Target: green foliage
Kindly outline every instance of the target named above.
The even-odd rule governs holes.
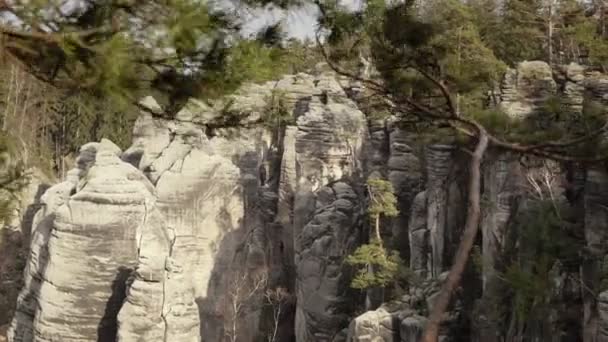
[[[264,111],[262,121],[269,127],[275,129],[279,129],[286,125],[291,125],[295,124],[295,120],[286,103],[286,99],[284,93],[278,90],[273,90],[272,94],[266,99],[267,106]]]
[[[298,53],[297,57],[279,46],[283,37],[279,26],[268,28],[254,40],[240,39],[237,34],[239,29],[238,18],[228,15],[197,0],[105,1],[83,0],[87,9],[82,13],[68,17],[52,10],[50,2],[29,2],[25,5],[9,9],[19,17],[44,25],[49,21],[57,34],[36,34],[2,35],[13,42],[18,36],[18,44],[9,44],[13,55],[20,58],[32,73],[64,90],[104,99],[111,108],[121,110],[136,103],[138,99],[155,91],[168,94],[167,108],[176,112],[189,96],[216,97],[233,91],[245,81],[260,82],[275,78],[290,69],[301,70],[311,54],[291,44]]]
[[[27,183],[24,165],[20,162],[15,153],[16,149],[12,144],[9,138],[4,134],[0,134],[0,225],[4,225],[12,212],[12,203],[14,199],[15,193],[22,189]]]
[[[357,268],[358,270],[351,283],[351,287],[357,289],[363,289],[375,287],[384,287],[393,282],[401,275],[407,274],[400,269],[402,264],[397,251],[389,252],[383,247],[380,237],[380,231],[379,220],[380,216],[389,217],[394,217],[398,215],[397,205],[397,201],[392,184],[388,181],[380,179],[369,179],[367,184],[370,201],[368,208],[368,212],[370,216],[375,223],[376,237],[372,239],[369,244],[362,245],[351,255],[346,258],[346,263]]]
[[[368,212],[373,219],[374,219],[380,216],[391,217],[396,217],[399,213],[397,206],[397,199],[394,193],[392,182],[380,179],[369,179],[367,183],[369,193],[371,198],[370,203],[368,208]]]
[[[294,74],[307,71],[320,62],[325,62],[324,58],[320,53],[316,43],[309,40],[300,41],[295,39],[289,39],[284,46],[284,52],[281,57],[281,64],[287,73]]]
[[[398,274],[399,268],[401,261],[397,252],[388,253],[382,245],[380,241],[374,239],[370,243],[361,246],[351,255],[346,258],[346,263],[359,269],[351,283],[351,287],[357,289],[364,289],[376,287],[385,287],[395,280]]]
[[[605,37],[598,33],[598,26],[600,23],[595,22],[591,19],[584,18],[572,23],[563,34],[577,44],[574,48],[581,49],[587,52],[588,56],[588,61],[593,65],[598,65],[605,69],[608,64],[608,42]]]
[[[492,49],[501,60],[512,66],[521,61],[542,59],[546,56],[544,53],[543,45],[545,38],[545,30],[541,14],[542,1],[536,0],[507,0],[504,4],[502,17],[498,26],[498,30],[488,37],[487,41]]]
[[[576,238],[565,228],[561,217],[565,213],[558,213],[552,201],[539,201],[533,203],[516,218],[516,236],[518,246],[515,258],[505,271],[504,277],[510,288],[516,319],[523,324],[531,324],[546,319],[546,312],[551,299],[555,265],[562,267],[578,263],[579,253],[583,246],[583,242]]]
[[[195,2],[188,0],[170,0],[168,5],[170,9],[170,13],[165,19],[164,25],[167,27],[168,35],[168,45],[173,47],[177,50],[179,54],[189,55],[195,53],[199,47],[201,39],[221,27],[220,22],[212,16],[207,5],[200,2]]]
[[[545,101],[542,105],[541,111],[543,116],[547,116],[559,118],[559,116],[562,116],[565,112],[564,106],[562,102],[560,97],[556,96],[552,96]]]
[[[457,0],[435,0],[430,11],[434,14],[430,21],[436,32],[429,43],[432,50],[438,52],[437,56],[440,67],[446,80],[451,83],[454,92],[469,93],[481,87],[490,87],[501,78],[506,67],[484,43],[481,38],[470,7]]]
[[[605,123],[605,114],[602,105],[586,100],[582,115],[574,115],[558,96],[551,96],[540,105],[538,111],[522,119],[511,117],[497,108],[483,108],[465,105],[463,115],[472,119],[483,125],[489,132],[498,137],[511,141],[529,144],[541,143],[547,141],[555,141],[578,137],[593,132]],[[586,145],[582,144],[569,147],[566,152],[570,152],[582,156],[592,156],[597,154],[598,148],[604,145],[597,139],[593,139]],[[587,149],[592,146],[592,150]]]
[[[511,130],[516,123],[505,113],[495,108],[490,108],[486,109],[472,110],[466,112],[467,116],[475,120],[484,126],[490,132],[497,135],[502,136],[511,131]]]
[[[482,41],[471,10],[468,6],[457,0],[439,0],[425,2],[425,17],[421,16],[411,2],[395,3],[388,5],[384,0],[366,2],[366,6],[359,12],[346,12],[338,6],[327,6],[321,25],[325,28],[331,30],[328,41],[332,48],[330,57],[340,62],[346,67],[357,67],[356,61],[359,55],[371,55],[374,64],[387,87],[398,96],[408,95],[415,98],[426,98],[430,95],[439,95],[439,90],[436,83],[432,82],[428,76],[440,81],[448,87],[453,95],[458,94],[465,96],[470,93],[478,93],[493,86],[502,76],[505,66]]]
[[[242,40],[228,50],[225,62],[215,66],[203,75],[203,96],[209,98],[217,97],[234,92],[243,82],[263,82],[275,79],[291,71],[302,71],[309,60],[300,47],[296,46],[293,50],[274,46],[268,46],[259,41],[251,40]]]

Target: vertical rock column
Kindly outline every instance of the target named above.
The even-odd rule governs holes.
[[[35,215],[32,225],[31,240],[28,258],[24,274],[24,285],[18,297],[16,311],[10,326],[8,334],[9,341],[18,342],[29,342],[33,341],[33,321],[39,306],[38,302],[42,276],[48,262],[48,249],[47,245],[51,232],[56,211],[62,205],[68,200],[71,191],[75,188],[76,184],[69,181],[66,181],[53,186],[45,192],[41,199],[42,207]]]
[[[415,197],[420,190],[422,181],[422,167],[419,159],[414,153],[411,142],[412,138],[410,133],[403,130],[397,127],[391,127],[389,136],[390,152],[388,163],[388,179],[392,184],[398,200],[398,205],[399,215],[392,222],[393,248],[399,251],[402,258],[407,258],[412,253],[408,250],[409,242],[409,233],[407,228],[412,219],[410,216]]]
[[[148,214],[145,219],[140,240],[139,257],[137,268],[131,277],[127,291],[127,297],[118,316],[119,327],[117,342],[134,342],[138,341],[157,342],[173,341],[194,342],[200,341],[200,326],[198,309],[195,301],[193,289],[185,279],[183,269],[172,256],[175,237],[172,231],[168,230],[159,211],[153,207],[153,203],[148,203],[149,207],[153,208]]]
[[[47,244],[48,252],[38,248],[38,260],[31,259],[30,266],[34,268],[29,288],[23,290],[37,298],[32,302],[38,305],[33,322],[33,339],[29,340],[20,330],[18,321],[12,335],[13,341],[32,341],[41,342],[62,341],[97,342],[114,341],[116,337],[116,317],[124,299],[126,280],[137,261],[137,246],[142,223],[147,213],[145,202],[151,195],[151,186],[135,168],[119,159],[120,149],[107,140],[100,143],[92,167],[80,175],[75,193],[65,200],[48,219],[52,221]],[[39,228],[42,240],[48,222],[42,221]],[[40,276],[39,286],[35,279]]]
[[[584,73],[585,71],[583,67],[574,63],[572,63],[565,68],[565,82],[563,86],[563,103],[567,108],[569,113],[578,115],[582,114],[584,103],[584,90],[585,92],[584,81],[585,77]]]
[[[522,187],[521,168],[514,156],[504,153],[490,157],[483,171],[484,192],[482,196],[483,200],[481,224],[482,240],[483,282],[485,288],[489,279],[494,277],[497,262],[499,262],[506,243],[508,224],[511,217],[514,213],[514,207],[517,196],[521,194]]]
[[[495,310],[495,299],[501,296],[503,280],[497,278],[496,270],[502,261],[509,234],[509,224],[517,208],[516,201],[522,190],[522,170],[515,156],[505,153],[492,152],[488,154],[483,170],[483,181],[484,187],[482,197],[480,230],[482,235],[482,266],[483,296],[477,303],[473,320],[473,337],[475,341],[485,342],[500,341],[500,331],[498,327],[501,322],[497,322]]]
[[[89,143],[81,147],[79,155],[76,160],[76,167],[68,172],[66,180],[47,189],[40,199],[40,208],[35,214],[31,223],[31,234],[28,257],[23,275],[24,279],[24,284],[19,294],[16,305],[16,310],[10,325],[8,333],[9,341],[20,342],[28,342],[34,340],[34,319],[39,308],[40,289],[43,279],[43,275],[48,263],[48,242],[50,238],[57,210],[68,201],[70,196],[76,189],[80,176],[86,172],[94,162],[99,143]]]
[[[361,151],[367,132],[365,117],[352,102],[339,103],[316,97],[311,100],[308,110],[297,119],[298,128],[295,144],[297,186],[294,201],[294,225],[297,305],[296,312],[296,342],[317,341],[331,341],[334,335],[347,325],[347,314],[351,301],[347,294],[348,282],[344,274],[344,259],[360,243],[358,218],[360,211],[359,197],[353,188],[352,179],[361,175]],[[341,91],[335,80],[332,89]]]
[[[278,193],[277,214],[275,218],[276,222],[281,225],[281,241],[283,252],[282,257],[286,260],[282,260],[285,266],[286,277],[291,291],[295,286],[294,243],[293,212],[293,207],[294,195],[296,187],[296,159],[295,144],[297,131],[297,127],[293,126],[288,126],[285,130],[283,141],[283,154],[281,160],[281,166]]]
[[[436,278],[443,272],[446,263],[445,256],[445,243],[448,232],[446,230],[447,225],[448,181],[448,177],[452,166],[454,146],[435,144],[427,147],[425,152],[426,156],[426,165],[428,178],[427,183],[426,197],[427,205],[427,229],[429,233],[430,253],[430,257],[427,261],[427,266],[430,276]]]
[[[601,169],[589,169],[587,173],[587,179],[585,187],[585,239],[587,243],[588,259],[583,266],[582,274],[583,280],[588,288],[600,288],[599,283],[603,274],[602,270],[608,251],[608,208],[608,173]],[[584,309],[583,336],[585,342],[608,342],[608,291],[601,292],[596,300],[593,294],[584,291],[583,299]]]
[[[428,268],[430,253],[429,232],[427,228],[427,199],[426,190],[417,194],[413,202],[408,225],[410,259],[410,268],[412,271],[423,279],[427,277],[428,273]]]

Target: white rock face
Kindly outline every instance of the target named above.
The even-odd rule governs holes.
[[[108,140],[83,146],[76,168],[68,174],[68,181],[54,187],[43,196],[44,207],[39,211],[26,273],[26,286],[21,293],[18,312],[11,327],[10,341],[196,341],[215,342],[224,339],[230,279],[238,274],[270,268],[270,286],[285,286],[291,292],[309,282],[326,284],[318,295],[326,300],[313,307],[302,305],[301,312],[314,312],[314,319],[304,318],[304,335],[313,330],[327,332],[344,327],[336,324],[326,329],[318,319],[332,316],[332,304],[345,301],[344,282],[337,279],[345,248],[350,250],[360,242],[353,231],[359,229],[359,200],[355,189],[347,183],[333,183],[362,174],[362,147],[368,133],[364,116],[347,97],[333,74],[310,75],[299,74],[261,85],[247,85],[233,95],[211,104],[193,100],[171,120],[162,117],[162,108],[150,97],[141,102],[146,109],[135,123],[133,145],[123,153]],[[336,193],[323,214],[315,218],[332,232],[335,260],[324,266],[324,272],[314,275],[306,265],[320,256],[319,244],[327,245],[325,240],[316,242],[309,216],[299,216],[294,208],[307,196],[325,194],[328,189]],[[268,115],[269,101],[280,95],[297,124],[286,128],[266,125],[261,120]],[[247,312],[237,328],[244,341],[253,340],[259,332],[260,307]],[[309,290],[298,292],[304,304]],[[314,239],[302,241],[303,229]],[[317,198],[319,206],[328,199]],[[314,206],[305,211],[314,213]],[[340,325],[347,318],[340,316]]]
[[[349,330],[347,337],[347,341],[351,342],[369,342],[373,341],[384,342],[399,342],[395,339],[395,335],[398,335],[398,318],[383,308],[378,309],[373,311],[369,311],[357,317],[350,323]]]
[[[150,185],[146,179],[138,176],[139,170],[119,159],[120,149],[110,142],[105,140],[98,144],[84,146],[78,162],[79,168],[72,170],[70,180],[51,188],[43,197],[44,208],[39,212],[26,274],[26,287],[20,296],[19,311],[9,332],[9,341],[103,341],[111,339],[116,335],[116,317],[124,298],[125,281],[136,263],[142,224],[147,214],[146,202],[151,198]]]
[[[405,296],[405,301],[398,301],[387,303],[377,309],[372,311],[368,311],[352,320],[349,326],[346,342],[420,342],[425,323],[427,318],[418,315],[415,310],[411,309],[407,301],[411,297]]]

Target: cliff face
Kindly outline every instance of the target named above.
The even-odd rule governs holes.
[[[274,335],[276,341],[418,341],[429,308],[458,245],[466,208],[466,155],[452,145],[432,144],[424,147],[416,136],[399,125],[399,117],[369,121],[353,99],[362,89],[330,73],[288,75],[276,82],[245,86],[233,95],[209,104],[193,100],[173,118],[163,118],[163,111],[152,98],[143,99],[132,146],[124,152],[109,141],[84,145],[69,178],[45,191],[33,221],[24,282],[7,336],[10,342],[46,341],[252,341]],[[442,331],[446,337],[470,336],[472,340],[491,341],[505,338],[498,332],[556,341],[570,329],[587,341],[608,341],[608,292],[601,288],[608,243],[606,206],[608,175],[603,168],[590,169],[535,160],[522,164],[518,157],[491,150],[483,162],[484,201],[477,269],[472,266]],[[583,241],[588,257],[567,265],[555,265],[551,299],[562,304],[548,313],[553,329],[518,332],[516,318],[496,315],[494,298],[506,268],[519,250],[517,221],[540,196],[573,211],[568,230]],[[367,200],[364,187],[367,177],[386,177],[395,187],[400,215],[382,224],[384,241],[407,261],[414,279],[406,292],[366,297],[348,287],[353,272],[345,264],[346,256],[368,240]],[[544,63],[528,62],[509,72],[494,100],[511,116],[520,118],[532,115],[553,95],[560,95],[572,116],[579,115],[590,100],[604,102],[607,81],[576,66],[553,71]],[[261,289],[281,289],[281,300],[275,301]],[[372,310],[356,316],[365,301]],[[600,291],[593,293],[584,289],[589,286]]]

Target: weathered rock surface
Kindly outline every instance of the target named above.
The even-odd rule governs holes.
[[[505,250],[510,221],[516,211],[518,197],[524,193],[524,175],[520,165],[514,156],[507,154],[499,154],[494,156],[488,156],[484,170],[484,195],[483,199],[485,204],[482,210],[481,224],[483,280],[484,288],[490,278],[495,276],[497,263],[501,263],[502,251]]]
[[[422,187],[423,183],[423,167],[419,157],[414,151],[415,136],[405,130],[387,121],[389,153],[386,163],[388,169],[386,176],[388,180],[392,183],[398,202],[399,215],[391,221],[391,247],[399,252],[403,259],[409,259],[413,254],[408,247],[411,236],[409,231],[406,228],[413,218],[414,214],[412,207],[415,203],[415,198]]]
[[[601,277],[603,260],[608,251],[608,232],[605,228],[608,221],[608,175],[605,170],[597,169],[587,170],[584,198],[585,204],[585,239],[587,243],[587,252],[591,255],[582,267],[582,276],[585,283],[598,288]],[[608,323],[605,304],[606,296],[601,294],[598,298],[589,293],[583,293],[584,307],[584,341],[608,341],[608,335],[605,328]]]
[[[369,311],[357,317],[350,323],[347,341],[351,342],[388,341],[399,341],[399,318],[386,310],[386,309],[382,307],[373,311]]]
[[[453,167],[453,157],[454,147],[449,145],[429,145],[426,150],[426,157],[427,179],[426,202],[427,213],[426,228],[428,231],[430,250],[429,256],[427,260],[427,268],[429,276],[436,277],[442,273],[448,263],[445,259],[446,255],[446,242],[449,231],[448,201],[450,196],[448,178]]]
[[[420,286],[411,286],[409,290],[409,294],[405,295],[398,299],[385,303],[377,309],[365,312],[352,320],[348,329],[346,342],[420,342],[423,330],[427,319],[420,314],[426,314],[431,307],[432,301],[428,299],[435,297],[439,289],[439,283],[435,280],[430,279],[417,284]],[[441,279],[445,278],[446,274],[441,274]],[[449,317],[446,324],[454,318]],[[444,338],[443,334],[440,338]]]
[[[556,93],[557,85],[554,79],[552,69],[547,63],[539,61],[520,62],[515,69],[509,69],[501,85],[501,98],[500,107],[505,113],[513,118],[524,118],[536,113],[545,102],[548,99]]]
[[[3,223],[5,227],[0,227],[0,309],[0,326],[8,326],[15,312],[16,300],[23,285],[23,272],[27,260],[29,247],[28,243],[31,239],[34,216],[41,206],[41,196],[48,188],[49,179],[36,169],[27,170],[27,185],[17,193],[11,194],[0,191],[0,198],[15,198],[13,212],[8,221]]]
[[[333,317],[327,310],[336,303],[345,301],[344,292],[348,287],[339,267],[346,252],[358,244],[360,202],[355,189],[348,183],[361,174],[363,167],[362,146],[367,137],[364,116],[348,98],[333,74],[310,75],[300,74],[262,85],[248,85],[229,98],[210,104],[192,100],[174,119],[163,118],[162,108],[150,97],[141,102],[146,108],[135,124],[133,145],[124,153],[108,141],[84,145],[76,168],[69,173],[68,180],[47,191],[42,200],[43,208],[38,212],[26,274],[26,285],[21,293],[18,312],[11,327],[11,341],[93,341],[118,340],[124,342],[140,340],[219,341],[224,335],[226,301],[230,277],[271,266],[272,282],[293,289],[300,278],[304,284],[322,283],[324,288],[316,293],[327,302],[302,307],[306,329],[329,334],[344,327],[344,317],[326,329],[321,317]],[[282,132],[280,127],[269,127],[263,121],[277,89],[298,123]],[[314,275],[307,267],[296,268],[296,258],[304,265],[322,257],[318,245],[327,246],[329,236],[333,238],[334,257],[320,264],[324,271]],[[253,340],[259,328],[260,308],[247,313],[246,323],[239,323],[239,333]],[[297,218],[295,206],[310,195],[319,206],[303,208],[310,214]],[[332,233],[324,237],[315,235],[313,226],[321,224]],[[325,202],[327,188],[335,192],[333,201]],[[310,293],[301,292],[302,304]],[[232,128],[224,121],[230,115]],[[325,212],[314,214],[323,206]]]
[[[314,206],[315,210],[313,218],[306,224],[296,241],[297,289],[296,335],[297,341],[330,341],[347,323],[349,308],[353,306],[348,293],[348,273],[345,273],[343,258],[355,249],[359,242],[358,222],[360,209],[357,195],[351,186],[343,182],[338,182],[322,188],[315,193]]]
[[[297,341],[330,341],[346,324],[349,310],[348,283],[347,275],[344,271],[344,258],[361,243],[360,226],[361,202],[353,184],[357,178],[362,176],[363,166],[362,148],[367,134],[366,122],[363,113],[359,111],[354,103],[347,99],[342,91],[340,102],[334,102],[333,95],[328,98],[312,98],[308,104],[301,106],[303,110],[297,120],[297,131],[295,139],[296,167],[296,190],[294,200],[294,225],[297,304],[295,328]],[[327,94],[335,94],[341,91],[339,83],[326,82]]]
[[[116,316],[124,298],[125,281],[136,260],[138,239],[141,232],[141,223],[146,214],[145,200],[151,196],[146,178],[132,177],[140,172],[119,159],[120,149],[106,140],[98,144],[84,146],[79,161],[79,168],[73,170],[71,179],[52,188],[43,197],[44,208],[37,217],[38,221],[32,242],[32,251],[26,273],[26,286],[20,297],[19,313],[14,322],[8,338],[15,341],[81,341],[106,340],[116,335]]]
[[[273,83],[246,85],[232,95],[210,103],[192,100],[171,120],[151,97],[141,102],[147,108],[135,123],[133,145],[123,153],[109,141],[84,145],[76,164],[65,181],[48,189],[40,199],[33,222],[24,283],[8,335],[11,342],[92,341],[151,341],[219,342],[232,332],[230,304],[235,279],[252,279],[247,275],[268,272],[268,288],[283,287],[294,298],[280,315],[278,341],[353,341],[418,342],[440,282],[445,276],[460,237],[465,212],[468,157],[449,144],[425,145],[393,117],[368,120],[349,96],[362,99],[363,88],[321,70],[316,75],[302,74],[287,76]],[[482,269],[469,271],[441,332],[446,337],[470,323],[471,296],[480,299],[473,289],[482,289],[505,265],[506,236],[512,231],[512,212],[522,208],[522,166],[516,157],[492,151],[485,158],[483,168],[483,204],[480,241]],[[367,240],[365,180],[372,175],[390,180],[398,199],[399,216],[382,223],[387,247],[397,250],[409,263],[413,275],[405,296],[355,317],[354,312],[363,305],[363,298],[350,290],[351,270],[345,264],[346,256]],[[604,77],[590,73],[574,64],[555,71],[543,62],[523,62],[508,73],[500,89],[499,104],[512,118],[528,119],[541,112],[544,102],[558,94],[571,115],[580,115],[591,100],[608,105],[608,83]],[[561,202],[581,191],[581,228],[590,258],[581,265],[584,284],[597,288],[608,247],[606,202],[608,181],[605,169],[579,169],[568,188],[557,185],[554,192]],[[579,301],[585,341],[608,341],[608,296],[604,290],[594,297],[574,284],[572,271],[557,265],[553,298],[571,297],[575,313]],[[248,299],[237,316],[239,342],[264,338],[272,315],[261,293]],[[488,321],[480,341],[499,339],[497,326]],[[289,117],[278,121],[271,109],[278,99]],[[563,321],[564,307],[551,310],[549,322]]]
[[[430,252],[429,232],[427,228],[427,196],[425,191],[418,193],[413,202],[410,219],[408,225],[409,232],[410,268],[416,275],[422,278],[426,278],[427,274]]]

